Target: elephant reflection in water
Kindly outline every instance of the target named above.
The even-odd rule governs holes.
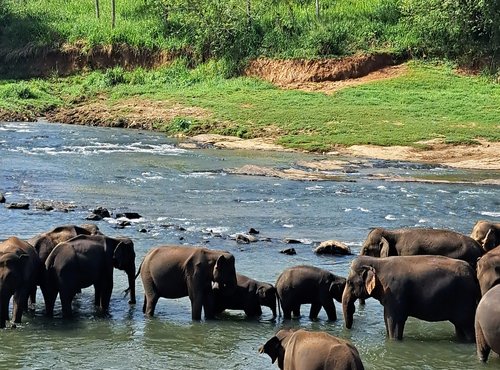
[[[108,311],[113,285],[113,267],[124,271],[128,274],[129,289],[131,296],[129,303],[135,303],[135,254],[133,242],[128,238],[113,238],[100,235],[81,235],[59,244],[52,250],[45,263],[46,270],[44,282],[45,288],[42,286],[46,307],[47,316],[52,316],[55,302],[58,292],[61,300],[63,318],[72,316],[71,304],[74,297],[81,289],[93,285],[95,290],[95,305],[99,307],[104,311]]]

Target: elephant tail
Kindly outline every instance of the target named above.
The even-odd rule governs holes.
[[[134,278],[135,280],[139,276],[143,262],[145,261],[143,260],[139,266],[136,274]],[[124,295],[124,298],[127,297],[130,292],[131,288],[129,287],[123,291]]]

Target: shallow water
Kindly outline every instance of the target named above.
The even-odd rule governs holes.
[[[144,217],[123,229],[116,229],[113,220],[97,222],[105,234],[129,236],[134,240],[138,263],[151,247],[169,243],[205,244],[210,247],[229,250],[235,255],[237,271],[272,283],[284,268],[299,264],[313,264],[345,277],[352,257],[316,256],[312,251],[315,242],[330,239],[345,241],[356,254],[371,227],[427,226],[448,228],[468,234],[476,220],[485,218],[500,221],[500,187],[489,185],[377,181],[375,174],[392,174],[409,177],[475,179],[500,178],[500,172],[464,171],[426,165],[381,161],[353,161],[349,173],[336,173],[346,181],[293,181],[275,178],[230,175],[224,170],[250,164],[284,168],[296,165],[297,161],[321,159],[316,155],[215,150],[183,150],[175,147],[175,142],[156,133],[42,123],[0,123],[0,188],[9,202],[58,201],[75,204],[74,211],[9,210],[0,206],[0,240],[11,235],[27,238],[61,224],[82,224],[91,209],[101,205],[115,212],[130,211],[139,213]],[[312,322],[307,318],[308,306],[302,309],[303,318],[290,322],[273,321],[267,307],[260,320],[247,320],[242,313],[230,311],[217,321],[191,322],[189,299],[159,300],[155,318],[145,319],[142,313],[142,283],[137,281],[138,305],[129,307],[121,293],[127,285],[125,273],[115,270],[115,283],[109,317],[102,317],[92,306],[93,289],[86,289],[75,302],[76,319],[63,322],[58,305],[54,320],[43,317],[43,300],[39,297],[36,316],[24,317],[20,328],[1,330],[0,362],[3,368],[75,368],[260,369],[277,368],[266,355],[259,355],[256,349],[284,325],[325,331],[351,340],[359,350],[367,369],[471,369],[498,368],[500,360],[492,357],[485,367],[476,360],[474,345],[455,341],[453,327],[448,323],[429,323],[411,319],[407,322],[404,341],[386,341],[381,305],[369,299],[365,307],[357,307],[353,330],[344,329],[340,303],[336,303],[339,320],[330,323],[322,310],[318,321]],[[271,240],[245,245],[238,244],[227,236],[239,232],[246,232],[252,226]],[[298,255],[288,256],[278,252],[287,247],[295,247]],[[304,243],[289,245],[281,242],[285,238],[300,239]]]

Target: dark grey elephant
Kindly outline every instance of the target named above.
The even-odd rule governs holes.
[[[481,361],[486,362],[491,350],[500,355],[500,285],[496,285],[484,294],[477,308],[475,320],[476,341],[477,353],[478,356]]]
[[[366,256],[360,256],[352,262],[351,267],[342,299],[343,310],[346,328],[351,328],[353,323],[353,315],[355,311],[354,303],[356,299],[372,297],[378,300],[384,307],[384,317],[387,334],[391,339],[402,340],[405,323],[409,316],[428,321],[449,321],[454,325],[457,336],[468,341],[474,341],[474,318],[477,302],[480,296],[479,288],[473,268],[466,262],[442,256],[425,256],[399,256],[383,258],[377,258]]]
[[[358,350],[350,343],[344,340],[324,332],[313,332],[300,329],[296,331],[289,329],[279,331],[261,347],[259,348],[259,352],[268,354],[271,358],[273,364],[278,359],[278,367],[282,370],[323,370],[327,369],[344,370],[363,370],[364,368]]]
[[[470,236],[475,240],[482,246],[485,251],[488,251],[493,249],[500,245],[500,223],[496,223],[484,220],[476,221]]]
[[[140,266],[140,271],[145,293],[143,311],[147,316],[153,316],[156,305],[160,297],[169,298],[178,298],[189,296],[191,302],[192,320],[200,320],[202,308],[207,319],[215,318],[214,294],[211,286],[214,282],[221,291],[229,294],[237,285],[234,256],[227,251],[211,250],[206,248],[171,245],[153,248],[148,252]]]
[[[421,255],[441,255],[457,259],[463,260],[475,267],[477,260],[484,252],[480,245],[470,237],[450,230],[423,228],[412,228],[389,230],[382,228],[374,228],[368,235],[361,249],[360,255],[379,257],[398,256]]]
[[[13,319],[14,323],[20,323],[23,311],[27,308],[28,298],[31,291],[35,289],[43,271],[42,265],[38,256],[33,247],[26,242],[15,237],[12,237],[0,243],[0,328],[5,328],[6,322],[9,318],[9,302],[13,295]]]
[[[270,308],[275,318],[276,316],[276,309],[277,295],[276,288],[271,284],[255,280],[243,275],[236,273],[237,283],[236,289],[230,292],[225,292],[218,289],[214,289],[215,307],[215,313],[218,314],[222,312],[226,309],[239,310],[243,310],[247,316],[252,317],[262,316],[262,311],[261,306],[266,306]]]
[[[37,235],[27,240],[27,242],[33,246],[39,257],[43,266],[45,265],[45,262],[50,253],[58,243],[64,242],[78,235],[102,235],[96,225],[92,224],[84,224],[80,226],[74,225],[65,225],[59,226],[49,231]],[[36,287],[30,295],[31,304],[35,304],[36,300]]]
[[[46,287],[44,294],[47,315],[52,317],[56,297],[59,292],[64,317],[70,317],[72,313],[71,304],[75,295],[82,289],[93,285],[95,290],[95,305],[99,307],[104,311],[108,310],[113,287],[113,267],[127,272],[131,297],[130,301],[135,303],[135,254],[133,242],[128,238],[112,238],[100,235],[80,235],[65,242],[58,244],[49,255],[45,263],[46,271],[45,283]]]
[[[483,295],[494,286],[500,283],[500,248],[496,248],[484,254],[478,261],[477,264],[477,276],[479,283],[482,295]]]
[[[293,313],[296,317],[300,316],[300,308],[301,304],[311,304],[310,313],[309,315],[310,319],[316,319],[322,307],[325,309],[329,320],[336,320],[337,316],[333,298],[341,303],[342,295],[346,282],[345,278],[336,275],[326,270],[312,266],[302,265],[289,268],[283,271],[278,278],[275,284],[285,319],[291,319]]]

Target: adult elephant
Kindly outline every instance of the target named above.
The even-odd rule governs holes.
[[[13,319],[14,323],[20,323],[23,311],[27,308],[28,297],[30,292],[35,288],[40,276],[43,271],[41,262],[37,254],[31,245],[26,242],[15,237],[12,237],[0,243],[0,328],[5,328],[6,322],[9,318],[9,303],[13,295]]]
[[[200,247],[193,247],[173,245],[155,247],[147,253],[140,267],[140,271],[145,293],[143,311],[147,316],[153,316],[156,305],[160,297],[169,298],[178,298],[189,296],[191,302],[192,320],[201,320],[202,307],[207,320],[215,317],[214,297],[212,285],[214,282],[218,288],[228,293],[236,288],[237,282],[234,256],[228,252]]]
[[[255,280],[244,275],[236,273],[237,283],[236,289],[229,292],[225,292],[218,289],[214,289],[215,305],[215,313],[218,314],[222,312],[226,309],[239,310],[243,310],[248,317],[255,317],[263,315],[261,306],[266,306],[270,308],[275,318],[276,316],[276,309],[277,295],[276,288],[271,284]]]
[[[500,223],[495,223],[488,221],[482,220],[478,220],[474,226],[470,236],[475,240],[482,246],[485,251],[488,251],[493,249],[500,245]]]
[[[285,319],[291,319],[293,311],[294,316],[300,316],[300,308],[301,304],[311,304],[309,319],[316,319],[322,307],[325,309],[329,320],[336,320],[337,316],[333,298],[341,303],[342,295],[346,282],[345,278],[336,275],[326,270],[317,267],[305,265],[301,265],[285,269],[279,276],[276,282],[276,288]]]
[[[440,255],[452,258],[463,260],[475,267],[477,260],[484,252],[479,244],[470,237],[450,230],[426,228],[408,228],[392,230],[381,228],[376,228],[371,230],[363,244],[360,255],[379,257],[398,256],[421,255]]]
[[[54,249],[56,245],[79,235],[102,235],[97,226],[92,224],[84,224],[80,226],[76,225],[64,225],[56,227],[49,231],[37,235],[27,240],[36,250],[43,264],[44,263],[52,250]]]
[[[71,304],[74,297],[81,289],[93,285],[95,290],[95,305],[100,307],[104,311],[108,311],[113,285],[113,267],[127,272],[131,297],[129,303],[135,303],[135,254],[133,242],[128,238],[113,238],[100,235],[80,235],[65,242],[58,244],[49,255],[45,263],[46,271],[46,276],[45,280],[46,290],[44,294],[47,315],[52,317],[56,297],[59,292],[64,317],[72,316]]]
[[[490,352],[492,350],[498,354],[500,354],[500,286],[497,285],[484,294],[477,308],[475,320],[476,339],[477,355],[481,361],[486,362]]]
[[[347,282],[342,299],[343,310],[346,328],[351,328],[353,323],[353,315],[355,311],[354,303],[356,299],[372,297],[378,300],[384,307],[384,319],[388,338],[401,340],[403,336],[404,326],[408,316],[431,322],[448,320],[454,325],[457,336],[468,341],[474,341],[474,318],[477,302],[481,296],[473,268],[466,262],[442,256],[399,256],[383,258],[377,258],[366,256],[360,256],[352,262]]]
[[[273,364],[278,359],[278,367],[282,370],[293,370],[297,369],[318,370],[330,369],[341,370],[363,370],[364,367],[357,349],[350,343],[344,340],[324,332],[312,332],[301,329],[296,331],[289,329],[285,329],[279,331],[261,347],[259,349],[259,353],[267,353],[271,358]]]
[[[477,264],[477,278],[479,282],[482,296],[483,295],[494,286],[500,283],[500,248],[496,248],[484,254],[478,261]]]

